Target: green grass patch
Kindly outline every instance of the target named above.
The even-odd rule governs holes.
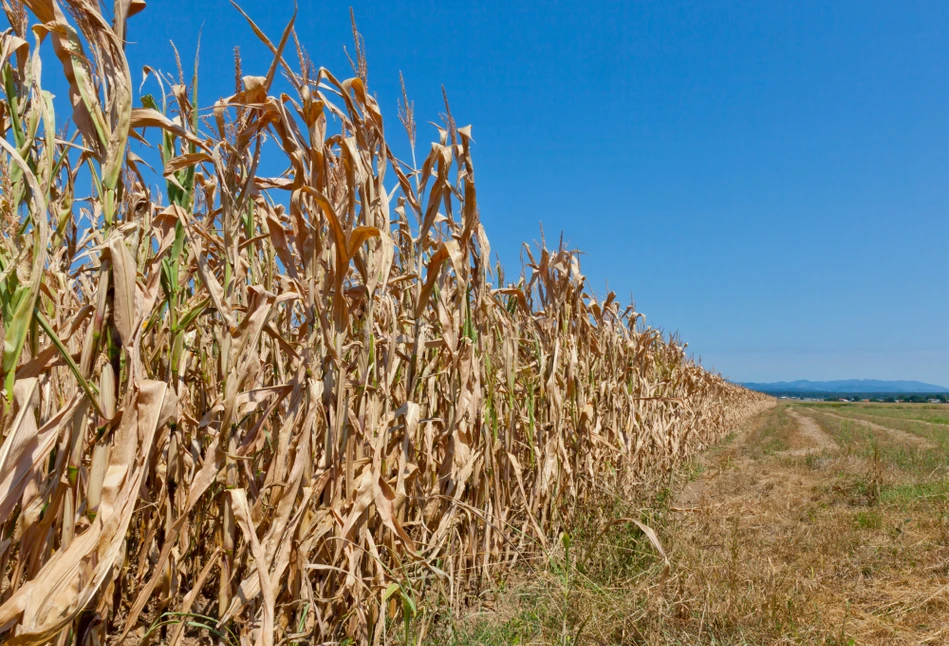
[[[478,619],[471,621],[466,625],[457,626],[455,634],[446,641],[452,646],[504,646],[536,643],[542,632],[543,618],[531,604],[524,604],[526,609],[516,616],[504,621],[498,621],[496,617]]]
[[[830,410],[836,414],[847,416],[862,416],[871,418],[884,425],[888,425],[885,420],[899,420],[908,422],[919,421],[932,424],[949,426],[949,408],[944,405],[935,406],[887,404],[845,404],[841,403],[825,404],[811,404],[816,409]]]
[[[873,510],[863,510],[855,513],[854,518],[854,523],[857,528],[861,529],[874,530],[882,528],[882,516],[877,512]]]
[[[921,501],[934,502],[938,500],[949,500],[949,480],[893,485],[884,488],[882,492],[882,502],[893,504],[911,504]]]

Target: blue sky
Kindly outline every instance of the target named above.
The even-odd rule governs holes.
[[[949,385],[949,2],[770,2],[462,3],[438,2],[353,3],[367,47],[370,85],[384,108],[390,138],[397,137],[398,71],[403,71],[420,125],[420,143],[433,137],[444,83],[457,122],[473,125],[474,157],[482,217],[493,247],[511,274],[518,266],[520,242],[538,239],[541,222],[550,241],[560,235],[586,253],[581,266],[595,290],[634,299],[651,324],[680,333],[703,363],[734,379],[753,381],[855,378],[914,379]],[[271,61],[237,11],[221,0],[200,3],[152,0],[144,13],[130,20],[128,53],[136,81],[144,63],[174,71],[169,39],[174,38],[188,67],[202,25],[201,105],[233,91],[232,47],[241,44],[245,74],[264,74]],[[302,2],[296,28],[315,63],[346,77],[350,73],[342,47],[350,44],[348,4]],[[248,0],[242,6],[275,41],[292,13],[292,2]]]

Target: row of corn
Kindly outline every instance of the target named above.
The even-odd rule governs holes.
[[[145,72],[153,93],[135,97],[125,50],[128,19],[145,7],[141,0],[118,0],[106,11],[90,0],[2,0],[10,25],[0,39],[0,280],[4,386],[0,431],[0,639],[9,644],[103,644],[119,638],[172,643],[202,631],[226,643],[380,642],[394,617],[411,615],[423,593],[440,595],[448,609],[519,561],[550,553],[550,543],[582,507],[608,492],[627,492],[713,441],[771,402],[709,373],[686,357],[683,346],[644,326],[637,312],[588,291],[573,250],[524,247],[525,269],[515,282],[490,265],[490,246],[479,219],[469,128],[457,127],[449,111],[421,165],[400,161],[388,146],[379,105],[368,89],[360,38],[354,77],[343,81],[312,64],[290,23],[277,41],[247,21],[271,55],[239,80],[234,94],[205,107],[198,105],[198,74]],[[400,114],[415,159],[415,123],[407,100]],[[54,75],[69,97],[53,97],[42,81]]]

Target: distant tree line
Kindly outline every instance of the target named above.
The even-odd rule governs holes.
[[[792,391],[774,391],[767,393],[774,396],[780,396],[802,399],[810,399],[828,401],[836,401],[845,400],[853,402],[859,402],[867,400],[877,403],[894,403],[898,402],[911,403],[925,403],[935,400],[942,403],[949,403],[949,393],[883,393],[879,392],[859,393],[832,393],[821,391],[805,391],[796,390]]]
[[[826,401],[837,401],[844,399],[855,402],[866,400],[878,403],[894,403],[898,402],[909,403],[927,403],[933,400],[936,400],[942,403],[949,403],[949,394],[945,393],[899,393],[895,394],[879,393],[867,393],[827,394],[822,398]]]

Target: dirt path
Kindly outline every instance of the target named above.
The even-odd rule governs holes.
[[[800,434],[814,446],[788,451],[787,453],[793,455],[804,455],[813,452],[817,452],[825,450],[834,450],[839,448],[837,444],[823,431],[815,420],[792,409],[788,410],[788,414],[797,421]]]
[[[936,448],[936,444],[927,439],[902,430],[889,427],[860,418],[847,417],[839,415],[826,411],[818,411],[808,408],[809,412],[828,416],[837,419],[867,426],[872,430],[882,432],[888,435],[893,439],[899,442],[913,444],[920,448],[931,449]],[[793,410],[790,414],[796,414]]]

